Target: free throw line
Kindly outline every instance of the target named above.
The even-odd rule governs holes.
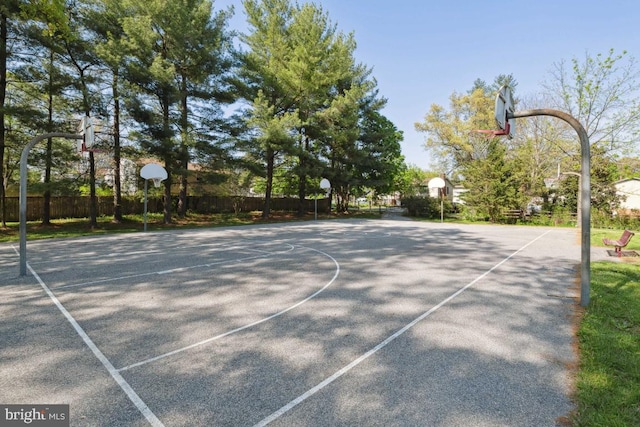
[[[209,268],[217,265],[234,264],[256,259],[267,258],[272,255],[277,255],[290,252],[294,249],[293,245],[287,244],[286,245],[290,246],[290,249],[278,252],[271,252],[252,250],[254,252],[260,252],[260,255],[253,255],[242,258],[216,261],[213,262],[176,268],[167,270],[148,272],[125,276],[112,277],[93,281],[59,286],[55,287],[56,291],[66,289],[78,287],[89,286],[103,283],[112,282],[149,276],[167,274],[185,271],[192,269]]]
[[[192,344],[133,364],[117,369],[118,372],[127,370],[160,360],[206,344],[225,337],[239,332],[257,325],[276,318],[305,303],[318,295],[334,283],[340,273],[340,265],[332,256],[322,251],[315,249],[301,246],[301,248],[316,252],[329,258],[334,264],[336,268],[334,275],[328,283],[318,290],[306,298],[287,308],[262,319],[221,334]]]
[[[359,357],[317,385],[288,403],[273,413],[254,425],[254,427],[263,427],[274,421],[327,386],[332,383],[355,367],[386,346],[417,324],[435,312],[443,306],[461,294],[476,283],[481,280],[515,256],[529,246],[549,233],[554,230],[548,230],[548,231],[529,242],[485,272],[458,290],[393,334],[370,350]]]

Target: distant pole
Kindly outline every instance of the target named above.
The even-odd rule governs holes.
[[[26,236],[27,222],[26,214],[27,208],[27,178],[28,166],[27,161],[30,150],[39,142],[45,139],[57,137],[69,139],[83,139],[83,135],[66,133],[53,132],[37,136],[30,141],[24,148],[21,154],[20,163],[20,181],[19,204],[19,222],[20,246],[19,250],[20,258],[20,276],[26,276],[27,270]]]
[[[579,195],[581,199],[580,208],[581,222],[581,296],[580,303],[583,307],[589,305],[590,295],[590,222],[591,212],[590,169],[590,145],[588,136],[584,128],[579,121],[569,114],[561,111],[550,109],[532,109],[511,113],[507,112],[507,119],[537,116],[550,116],[558,118],[570,124],[578,134],[581,145],[581,161],[580,190]]]
[[[168,175],[166,169],[159,164],[155,163],[149,163],[141,168],[140,172],[140,176],[145,180],[144,189],[144,224],[143,231],[146,232],[147,230],[147,210],[148,188],[148,181],[151,180],[153,181],[155,187],[158,188],[163,180],[167,179]]]
[[[440,208],[441,214],[441,223],[445,222],[444,221],[443,207],[444,195],[444,188],[440,188],[439,190],[441,195],[440,200],[441,210]]]
[[[144,220],[144,226],[143,231],[146,232],[147,230],[147,203],[148,183],[148,179],[145,179],[144,190],[144,216],[143,214]]]
[[[331,188],[331,184],[329,180],[325,178],[322,178],[320,182],[320,188],[324,190],[325,190],[326,194],[329,198],[329,212],[330,214],[331,206],[331,200],[330,196]],[[316,196],[316,221],[317,219],[317,194]]]

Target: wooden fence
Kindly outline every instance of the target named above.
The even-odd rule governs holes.
[[[247,197],[191,196],[187,198],[187,209],[192,212],[203,214],[258,211],[263,210],[265,198]],[[50,219],[73,218],[86,218],[90,216],[90,196],[74,196],[72,197],[51,197],[50,210]],[[40,196],[28,196],[27,201],[27,220],[32,221],[42,220],[43,214],[44,198]],[[270,202],[270,209],[276,211],[297,211],[299,199],[295,198],[272,198]],[[142,214],[144,209],[144,200],[137,198],[123,198],[121,206],[123,215],[134,214]],[[19,197],[6,197],[6,222],[19,222]],[[113,197],[97,197],[97,216],[112,216],[114,211]],[[163,213],[163,198],[149,198],[147,210],[151,213]],[[318,212],[325,212],[329,207],[329,199],[318,199]],[[314,200],[305,199],[305,205],[307,212],[315,210]],[[172,212],[176,212],[178,203],[177,196],[173,200]]]

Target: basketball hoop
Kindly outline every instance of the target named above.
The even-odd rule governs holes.
[[[514,108],[514,102],[512,92],[508,85],[503,85],[496,94],[494,112],[495,121],[499,128],[498,130],[474,130],[474,132],[486,134],[488,138],[494,138],[500,136],[508,136],[510,139],[514,137],[515,133],[515,119],[513,118]]]
[[[510,132],[510,124],[507,122],[505,126],[505,129],[495,130],[489,130],[481,129],[473,130],[473,132],[481,133],[486,135],[488,139],[489,138],[492,138],[500,136],[504,136],[507,135],[511,137]]]
[[[509,138],[513,138],[515,134],[515,120],[512,116],[515,110],[515,105],[511,89],[508,85],[503,85],[496,95],[495,101],[494,112],[496,122],[500,130],[499,133],[494,133],[493,136],[507,135]]]
[[[168,178],[168,174],[165,168],[158,164],[154,163],[149,163],[142,167],[140,172],[140,176],[145,180],[144,193],[144,231],[147,231],[147,191],[148,181],[151,180],[156,188],[160,187],[162,181]]]
[[[167,179],[168,175],[166,169],[160,165],[155,163],[149,163],[142,167],[140,171],[140,175],[143,179],[148,180],[153,180],[154,184],[157,187],[161,181]]]

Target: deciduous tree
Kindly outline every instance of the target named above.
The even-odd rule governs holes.
[[[439,169],[452,171],[462,177],[465,186],[469,191],[464,195],[467,207],[487,216],[493,221],[497,221],[504,209],[520,208],[525,202],[526,193],[522,191],[523,184],[512,156],[507,158],[507,142],[502,138],[489,137],[476,131],[495,129],[494,107],[495,89],[507,82],[514,88],[516,83],[511,76],[500,75],[495,80],[492,87],[477,79],[471,91],[463,95],[454,93],[451,97],[450,110],[434,104],[422,123],[416,123],[416,130],[426,133],[426,146],[440,161]]]
[[[544,85],[546,94],[552,103],[551,107],[559,109],[572,115],[584,126],[592,145],[599,146],[612,155],[624,154],[638,149],[636,140],[640,126],[640,85],[638,80],[640,71],[634,58],[625,51],[618,54],[611,48],[607,54],[599,53],[595,55],[586,52],[583,60],[573,57],[570,62],[562,61],[554,64],[549,80]]]
[[[481,129],[495,129],[494,110],[494,101],[492,97],[487,95],[486,89],[480,87],[467,94],[453,93],[450,98],[450,104],[449,109],[433,103],[423,122],[415,123],[416,130],[426,134],[425,144],[438,163],[438,168],[442,170],[454,171],[469,162],[482,157],[486,154],[488,143],[486,136],[474,131]]]

